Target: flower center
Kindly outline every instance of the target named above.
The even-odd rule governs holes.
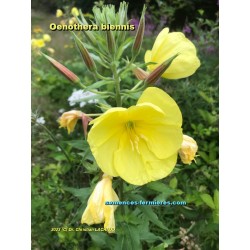
[[[128,135],[132,150],[132,151],[136,150],[139,154],[140,153],[139,150],[138,144],[140,140],[140,138],[137,134],[135,130],[135,123],[132,121],[128,121],[126,124],[127,133]]]

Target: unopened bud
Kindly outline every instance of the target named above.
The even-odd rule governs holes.
[[[95,72],[96,71],[96,67],[95,63],[90,55],[88,51],[84,46],[83,44],[75,34],[73,32],[74,38],[74,39],[79,50],[83,60],[85,63],[87,67],[91,72]]]
[[[107,41],[108,49],[111,55],[114,55],[116,50],[114,36],[113,37],[113,32],[111,30],[107,30],[106,32],[107,36]]]
[[[71,71],[63,65],[54,59],[46,55],[41,52],[41,53],[45,58],[49,60],[49,61],[58,71],[59,72],[63,75],[68,79],[74,83],[76,83],[80,81],[80,79]]]
[[[149,76],[145,79],[145,83],[148,84],[154,84],[162,75],[169,67],[174,59],[179,55],[177,54],[175,55],[169,59],[164,62],[150,73]]]
[[[139,24],[135,38],[134,43],[132,48],[132,52],[133,56],[136,56],[140,51],[141,45],[143,40],[145,28],[145,10],[146,10],[145,6],[144,6],[140,20]]]
[[[83,30],[83,32],[85,36],[92,45],[96,46],[96,39],[92,32],[90,31]],[[89,25],[85,18],[84,17],[82,12],[80,9],[80,14],[81,20],[77,17],[75,16],[78,22],[79,23],[83,25]]]
[[[136,76],[138,80],[142,80],[146,79],[149,75],[149,73],[140,68],[134,68],[133,71],[134,75]]]

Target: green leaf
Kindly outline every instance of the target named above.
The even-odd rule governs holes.
[[[126,48],[127,48],[133,43],[134,37],[130,37],[126,39],[121,45],[118,49],[117,51],[116,60],[120,60],[119,59],[122,55]]]
[[[40,173],[41,171],[39,170],[41,170],[39,165],[35,165],[37,166],[32,167],[32,178],[36,178]]]
[[[201,194],[200,196],[201,198],[210,208],[215,209],[215,207],[212,197],[208,194]]]
[[[155,247],[149,249],[152,250],[164,250],[168,248],[166,247],[170,246],[168,244],[164,242],[165,243],[162,243]]]
[[[102,86],[114,83],[115,82],[111,81],[102,80],[100,81],[99,81],[91,85],[84,89],[86,90],[83,91],[88,91],[92,89],[96,89]]]
[[[143,241],[145,241],[149,243],[153,243],[157,240],[159,240],[163,241],[163,239],[161,237],[154,234],[149,231],[149,221],[146,220],[145,222],[145,220],[138,225],[138,230],[140,235],[140,239]]]
[[[115,250],[136,250],[141,249],[140,239],[139,236],[139,232],[137,226],[123,223],[122,226],[123,231],[122,232],[118,234]]]
[[[206,92],[200,91],[198,92],[201,97],[207,102],[211,104],[214,102],[213,98],[209,97],[204,93]]]
[[[91,191],[91,188],[87,187],[89,188],[83,188],[79,189],[68,187],[64,187],[64,190],[69,192],[79,199],[80,199],[81,202],[86,202],[86,201],[90,195]]]
[[[158,181],[153,181],[155,182],[151,182],[146,185],[146,187],[152,190],[159,192],[165,193],[169,195],[173,194],[174,192],[174,190],[173,190],[167,186],[168,185],[162,183]]]
[[[106,247],[108,245],[110,237],[106,234],[108,233],[100,232],[88,232],[90,236],[92,241],[96,246],[101,247]]]
[[[219,210],[219,191],[216,189],[214,192],[214,204],[216,209]]]
[[[169,185],[172,189],[176,189],[178,182],[177,178],[175,177],[171,179],[169,183]]]
[[[69,141],[63,141],[72,147],[77,149],[87,151],[89,149],[89,145],[87,141],[85,140],[73,140]]]
[[[157,215],[150,206],[143,206],[139,205],[138,207],[149,220],[156,225],[161,228],[165,230],[170,231],[159,219]],[[130,199],[133,200],[138,201],[143,200],[145,199],[141,196],[136,194],[129,194]]]

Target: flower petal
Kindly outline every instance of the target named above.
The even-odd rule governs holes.
[[[194,74],[198,67],[199,68],[200,66],[200,62],[197,56],[193,53],[189,53],[185,52],[186,53],[181,54],[175,59],[167,70],[163,73],[162,77],[164,77],[170,79],[178,79],[190,76],[190,75]]]
[[[146,144],[144,140],[139,141],[138,149],[133,148],[130,141],[129,137],[125,131],[121,138],[119,149],[115,153],[114,161],[116,170],[121,178],[122,178],[129,183],[136,185],[142,185],[147,183],[153,181],[166,177],[172,170],[175,166],[177,157],[177,153],[170,157],[166,159],[161,160],[156,158],[154,154],[151,153]]]
[[[180,110],[177,104],[176,103],[167,93],[160,89],[155,87],[148,87],[142,94],[137,103],[137,104],[150,103],[151,103],[160,108],[166,115],[167,123],[170,125],[174,125],[181,126],[182,124],[182,115]]]
[[[149,150],[154,153],[155,156],[160,159],[165,159],[169,157],[175,153],[180,149],[182,141],[183,136],[182,135],[182,130],[180,127],[163,124],[146,124],[144,121],[144,124],[137,124],[135,130],[137,134],[142,136],[144,139],[147,145]]]
[[[104,113],[104,114],[96,119],[90,122],[94,124],[89,133],[87,141],[88,141],[89,145],[98,165],[102,170],[104,172],[112,176],[117,176],[116,172],[113,165],[113,155],[114,151],[118,148],[120,136],[125,128],[125,124],[124,119],[126,119],[127,109],[123,108],[113,108]]]
[[[152,52],[153,51],[158,50],[161,46],[161,45],[167,38],[169,34],[169,28],[164,28],[158,35],[153,46]]]

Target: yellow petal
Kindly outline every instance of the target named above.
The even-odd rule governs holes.
[[[153,46],[153,50],[152,48],[153,51],[157,51],[163,42],[165,41],[169,34],[169,28],[164,28],[158,35]]]
[[[170,157],[166,159],[161,160],[156,158],[150,151],[147,147],[146,143],[142,140],[140,140],[138,145],[138,149],[131,150],[131,143],[126,133],[124,133],[121,138],[119,149],[115,153],[115,163],[116,169],[119,174],[123,179],[129,183],[136,185],[142,185],[151,181],[154,181],[165,177],[171,172],[175,165],[177,157],[177,153]]]
[[[164,159],[169,157],[175,153],[180,149],[182,141],[182,129],[175,126],[170,126],[163,123],[164,124],[153,124],[145,126],[141,126],[139,125],[135,129],[136,133],[139,134],[143,135],[143,139],[144,137],[149,150],[154,153],[155,156],[160,159]]]
[[[90,124],[94,124],[89,133],[87,141],[88,141],[89,145],[98,165],[102,170],[104,172],[112,176],[117,176],[117,173],[114,168],[113,163],[113,153],[117,148],[119,143],[120,135],[125,128],[124,123],[124,119],[126,119],[126,115],[127,111],[125,108],[113,108],[104,113],[103,115],[90,122]]]
[[[149,71],[153,71],[158,66],[172,57],[178,54],[178,55],[172,62],[170,67],[166,70],[162,76],[169,79],[177,79],[189,76],[193,74],[197,69],[200,65],[200,62],[196,55],[196,49],[194,45],[190,40],[186,38],[184,34],[180,32],[171,32],[166,28],[161,31],[157,37],[151,51],[147,51],[145,55],[145,63],[151,62],[155,62],[157,64],[152,64],[147,66]]]
[[[142,94],[137,103],[138,104],[147,103],[151,103],[158,107],[166,114],[167,118],[167,123],[170,125],[174,125],[181,126],[182,124],[182,115],[180,110],[177,104],[176,103],[167,93],[160,89],[155,87],[148,87]]]
[[[192,53],[187,53],[183,54],[180,54],[173,62],[167,70],[163,73],[162,77],[164,77],[170,79],[178,79],[190,76],[190,75],[194,74],[198,67],[199,69],[200,65],[200,62],[198,58]]]

